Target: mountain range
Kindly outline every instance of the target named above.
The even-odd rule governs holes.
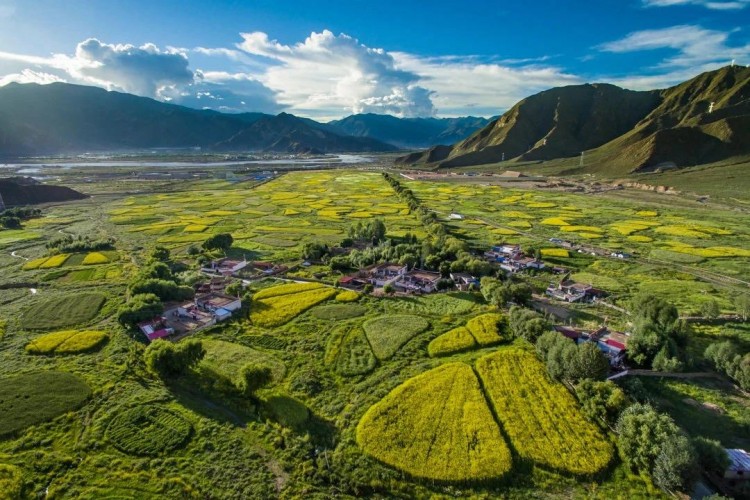
[[[523,99],[501,116],[467,138],[448,146],[438,146],[399,158],[397,163],[443,168],[483,165],[512,161],[518,163],[539,162],[578,156],[583,152],[586,159],[582,166],[567,173],[602,173],[618,175],[702,164],[750,154],[750,69],[740,66],[728,66],[718,70],[707,72],[681,84],[663,90],[645,91],[631,91],[607,84],[588,84],[554,88]]]
[[[284,113],[274,116],[261,113],[228,114],[209,110],[198,110],[123,93],[107,91],[101,88],[59,83],[45,85],[12,83],[0,88],[0,157],[97,151],[122,151],[158,148],[199,148],[210,151],[250,151],[288,153],[385,152],[406,148],[426,147],[439,142],[449,143],[464,138],[488,123],[484,118],[432,119],[401,119],[389,116],[357,115],[330,123],[322,123]]]

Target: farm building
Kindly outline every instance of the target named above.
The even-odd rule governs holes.
[[[466,273],[450,273],[450,277],[453,281],[456,286],[459,290],[464,291],[468,290],[472,285],[479,286],[479,280],[475,277],[470,274]]]
[[[415,292],[431,293],[437,289],[437,284],[441,278],[441,274],[436,272],[420,270],[413,270],[408,272],[393,283],[396,288],[400,288],[406,291]]]
[[[141,331],[147,338],[151,342],[160,338],[166,338],[174,333],[174,329],[167,326],[167,318],[160,316],[147,321],[139,323],[138,326]]]
[[[545,266],[544,262],[530,257],[526,257],[521,254],[516,254],[516,255],[507,259],[500,264],[500,268],[510,273],[515,273],[530,269],[535,269],[539,270],[544,268]]]
[[[199,308],[209,312],[215,313],[220,310],[230,311],[230,313],[241,308],[241,299],[231,296],[214,292],[207,294],[195,297],[195,305]]]
[[[576,282],[571,280],[564,279],[557,284],[553,283],[549,285],[545,292],[548,295],[556,299],[571,303],[596,299],[607,295],[605,291],[595,288],[591,285]]]
[[[220,259],[222,260],[212,261],[209,267],[203,269],[204,271],[218,273],[225,275],[230,275],[235,273],[246,267],[248,263],[246,259],[241,260],[227,259]]]
[[[384,263],[367,267],[363,271],[368,277],[370,282],[377,287],[381,287],[387,284],[392,284],[406,274],[408,270],[408,266],[392,263]]]
[[[562,325],[554,325],[553,330],[579,344],[585,342],[595,342],[598,348],[603,352],[610,362],[611,366],[616,367],[623,364],[629,338],[629,334],[609,330],[606,326],[602,326],[591,332]]]
[[[725,479],[736,480],[741,480],[745,481],[750,479],[750,453],[742,449],[726,449],[727,455],[730,461],[729,467],[725,470],[724,477]]]
[[[354,290],[362,290],[368,283],[366,280],[358,276],[345,276],[340,278],[338,282],[341,287]]]

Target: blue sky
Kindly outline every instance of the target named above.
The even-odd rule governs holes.
[[[288,112],[325,121],[357,112],[389,113],[400,116],[450,116],[499,114],[527,95],[555,86],[604,81],[635,89],[661,88],[729,63],[750,64],[750,0],[654,0],[449,2],[437,0],[366,1],[358,0],[291,1],[87,0],[0,0],[0,85],[13,81],[46,83],[56,81],[94,85],[200,108],[238,111]]]

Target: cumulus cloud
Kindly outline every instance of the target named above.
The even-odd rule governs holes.
[[[191,107],[212,109],[224,112],[243,112],[250,111],[274,114],[284,110],[283,106],[276,102],[276,93],[264,85],[251,75],[244,73],[232,73],[217,71],[209,72],[195,71],[195,82],[185,89],[173,93],[169,98],[175,103]]]
[[[11,73],[0,78],[0,86],[6,85],[12,82],[19,83],[32,83],[47,84],[57,82],[66,82],[66,80],[57,75],[49,73],[35,71],[27,68],[20,71],[20,73]]]
[[[392,54],[399,67],[420,75],[427,86],[433,92],[432,100],[440,111],[441,116],[462,116],[468,114],[487,116],[495,115],[509,108],[517,102],[531,94],[557,86],[583,83],[582,79],[557,67],[534,64],[518,66],[511,66],[506,62],[486,63],[478,62],[476,57],[447,56],[428,58],[398,52]]]
[[[643,5],[646,7],[666,7],[692,5],[701,6],[713,10],[740,10],[750,5],[750,0],[643,0]]]
[[[236,46],[247,54],[268,59],[270,63],[265,72],[259,77],[264,84],[278,92],[280,102],[290,107],[292,111],[320,117],[329,117],[348,112],[387,112],[401,117],[418,116],[432,116],[436,111],[431,100],[431,92],[419,85],[420,75],[397,67],[394,57],[383,49],[367,47],[356,39],[345,34],[335,35],[327,29],[320,33],[313,33],[302,42],[292,45],[285,45],[270,39],[266,33],[258,32],[241,34],[243,41]]]

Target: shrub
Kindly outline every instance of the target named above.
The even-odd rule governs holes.
[[[205,355],[205,350],[199,340],[189,340],[176,344],[160,339],[150,343],[144,354],[144,357],[147,368],[153,373],[162,377],[176,376],[184,374],[191,368],[197,365]]]
[[[240,369],[237,385],[238,390],[243,394],[247,396],[253,396],[257,391],[270,383],[273,378],[271,367],[249,363]]]

